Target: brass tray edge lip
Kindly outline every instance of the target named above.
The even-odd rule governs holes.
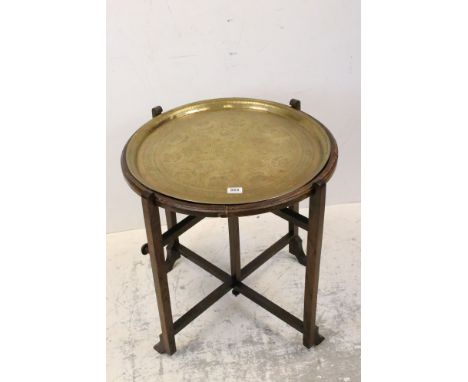
[[[135,131],[130,138],[129,141],[131,141],[134,136],[146,128],[158,126],[158,122],[162,120],[166,120],[168,115],[172,115],[185,109],[188,109],[198,105],[210,103],[215,103],[225,101],[230,101],[249,102],[266,105],[272,106],[295,113],[302,114],[316,122],[318,122],[321,127],[323,127],[323,124],[311,115],[300,110],[295,109],[285,104],[279,102],[261,99],[254,98],[240,97],[224,97],[220,98],[205,99],[196,101],[173,108],[163,112],[157,116],[151,119],[146,122]]]
[[[246,216],[264,213],[290,205],[292,203],[305,199],[309,194],[315,185],[327,183],[334,173],[336,169],[339,156],[339,152],[336,140],[330,130],[324,126],[326,132],[331,142],[332,149],[328,160],[323,168],[311,181],[299,188],[290,192],[282,197],[261,202],[257,202],[227,205],[190,202],[161,194],[154,190],[150,189],[138,181],[129,170],[126,158],[127,148],[130,138],[126,143],[122,151],[121,158],[121,166],[124,177],[130,188],[142,198],[151,199],[158,203],[161,207],[176,211],[185,214],[189,214],[201,216],[221,217],[234,216]],[[162,201],[161,196],[168,200]]]
[[[130,185],[132,189],[143,197],[146,197],[142,194],[152,194],[164,196],[165,198],[185,204],[186,203],[202,207],[211,206],[215,208],[220,208],[224,207],[225,210],[237,206],[250,206],[254,207],[258,204],[261,204],[270,201],[274,203],[277,199],[286,198],[290,195],[295,193],[296,191],[309,185],[312,187],[313,185],[332,159],[336,160],[335,161],[332,173],[330,177],[333,175],[338,157],[338,150],[336,141],[330,131],[320,120],[301,110],[295,109],[288,105],[279,102],[255,98],[245,97],[221,97],[196,101],[173,108],[166,111],[151,119],[138,128],[130,137],[127,141],[122,152],[121,159],[121,164],[123,171],[125,161],[125,167],[128,173],[133,179]],[[138,175],[135,175],[129,165],[128,156],[128,147],[131,143],[135,135],[148,125],[152,125],[159,120],[164,118],[168,114],[201,104],[210,102],[229,101],[238,101],[253,102],[275,106],[296,113],[303,114],[317,123],[322,128],[322,132],[326,137],[328,156],[323,165],[316,175],[304,184],[291,191],[274,197],[270,199],[265,199],[251,202],[233,203],[218,203],[198,202],[174,197],[153,189],[140,180]],[[332,157],[332,149],[334,145],[336,152]],[[129,180],[124,170],[124,175],[127,181]]]
[[[267,105],[278,107],[278,108],[292,112],[302,114],[317,123],[321,128],[321,132],[327,145],[325,152],[328,152],[327,161],[330,156],[331,150],[331,143],[327,133],[324,129],[325,126],[318,120],[309,114],[293,108],[288,105],[273,101],[261,99],[245,97],[222,97],[220,98],[204,99],[179,106],[166,111],[151,119],[138,128],[131,136],[126,144],[132,146],[134,137],[138,134],[142,134],[147,131],[160,125],[159,121],[164,121],[169,120],[167,115],[173,115],[180,111],[199,105],[210,103],[229,101],[250,102]],[[129,155],[127,150],[126,158],[129,170],[134,177],[138,179],[140,183],[145,184],[145,186],[151,189],[141,178],[134,167],[134,163],[130,160]],[[321,168],[322,170],[326,164],[326,160]]]

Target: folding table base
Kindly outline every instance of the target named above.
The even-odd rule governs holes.
[[[162,330],[159,341],[153,348],[160,353],[173,354],[176,350],[175,335],[223,296],[231,290],[236,295],[241,294],[257,304],[303,334],[303,345],[309,348],[322,342],[324,338],[320,334],[315,323],[322,237],[326,185],[322,184],[314,188],[310,197],[309,219],[298,213],[298,203],[286,208],[272,212],[289,222],[288,232],[241,269],[240,253],[239,216],[228,217],[231,268],[230,273],[224,271],[180,243],[178,237],[203,219],[203,217],[188,216],[177,223],[175,212],[166,209],[166,214],[168,231],[162,234],[158,206],[150,199],[142,199],[148,242],[142,246],[142,253],[150,256]],[[304,302],[304,318],[301,320],[246,285],[242,281],[282,249],[289,245],[289,252],[295,256],[299,263],[306,266]],[[188,259],[219,279],[223,283],[174,322],[172,317],[167,277],[175,262],[180,256]],[[302,250],[302,241],[298,234],[298,227],[307,230],[307,254]],[[164,247],[166,247],[167,255],[164,259]]]

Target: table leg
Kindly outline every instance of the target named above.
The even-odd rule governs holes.
[[[166,250],[167,254],[166,261],[167,270],[168,272],[172,270],[175,262],[181,256],[179,248],[179,239],[177,238],[172,242],[167,245]],[[168,229],[172,227],[177,224],[177,220],[176,213],[166,208],[165,211],[167,225]]]
[[[306,265],[306,257],[303,249],[302,240],[298,234],[298,227],[291,223],[289,223],[289,232],[294,235],[289,245],[289,252],[295,256],[300,264]],[[296,99],[291,99],[289,103],[292,108],[297,110],[301,110],[301,101]],[[296,212],[299,212],[299,202],[293,204],[290,208]]]
[[[306,265],[306,256],[303,249],[302,240],[298,234],[298,227],[289,221],[289,232],[293,237],[290,242],[289,247],[289,252],[295,256],[300,264]],[[297,212],[299,212],[299,201],[288,207]]]
[[[230,248],[231,275],[231,277],[234,285],[237,281],[241,281],[241,274],[240,251],[240,246],[239,223],[239,217],[228,217],[229,238]],[[237,296],[239,292],[233,289],[233,294]]]
[[[316,186],[310,198],[309,205],[309,225],[307,243],[306,270],[305,281],[304,308],[304,325],[303,344],[308,348],[319,344],[324,339],[319,333],[316,323],[316,313],[321,251],[322,243],[326,190],[326,184]]]
[[[166,264],[164,258],[164,249],[162,243],[162,237],[159,210],[157,205],[151,200],[142,197],[142,202],[146,232],[148,241],[148,247],[153,275],[154,284],[157,300],[162,332],[160,346],[154,348],[161,353],[173,354],[176,350],[174,331],[170,301],[170,297],[168,285]]]

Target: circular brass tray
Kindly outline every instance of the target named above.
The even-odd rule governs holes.
[[[224,98],[197,102],[177,108],[161,114],[144,125],[131,137],[127,145],[126,158],[128,169],[137,180],[150,189],[174,198],[193,202],[215,204],[236,204],[263,201],[287,194],[311,181],[325,165],[330,155],[330,140],[320,123],[305,113],[275,102],[240,98]]]

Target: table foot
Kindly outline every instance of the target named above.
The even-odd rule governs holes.
[[[156,343],[153,347],[154,350],[161,354],[167,354],[166,349],[165,351],[162,341],[162,337],[161,335],[159,336],[160,340],[157,344]],[[174,351],[169,353],[168,354],[170,355],[174,354],[176,352]]]
[[[316,327],[315,334],[312,342],[310,344],[306,339],[305,337],[303,340],[303,345],[308,349],[314,346],[316,346],[320,344],[325,338],[319,333],[319,329],[320,328]]]
[[[294,236],[291,240],[289,248],[290,253],[294,255],[297,259],[299,263],[305,266],[307,258],[304,252],[302,244],[302,239],[298,236]]]
[[[153,349],[159,353],[161,354],[165,354],[166,353],[163,345],[161,340],[156,344],[154,345]]]
[[[232,292],[233,295],[237,296],[241,293],[237,291],[238,290],[233,289]]]

